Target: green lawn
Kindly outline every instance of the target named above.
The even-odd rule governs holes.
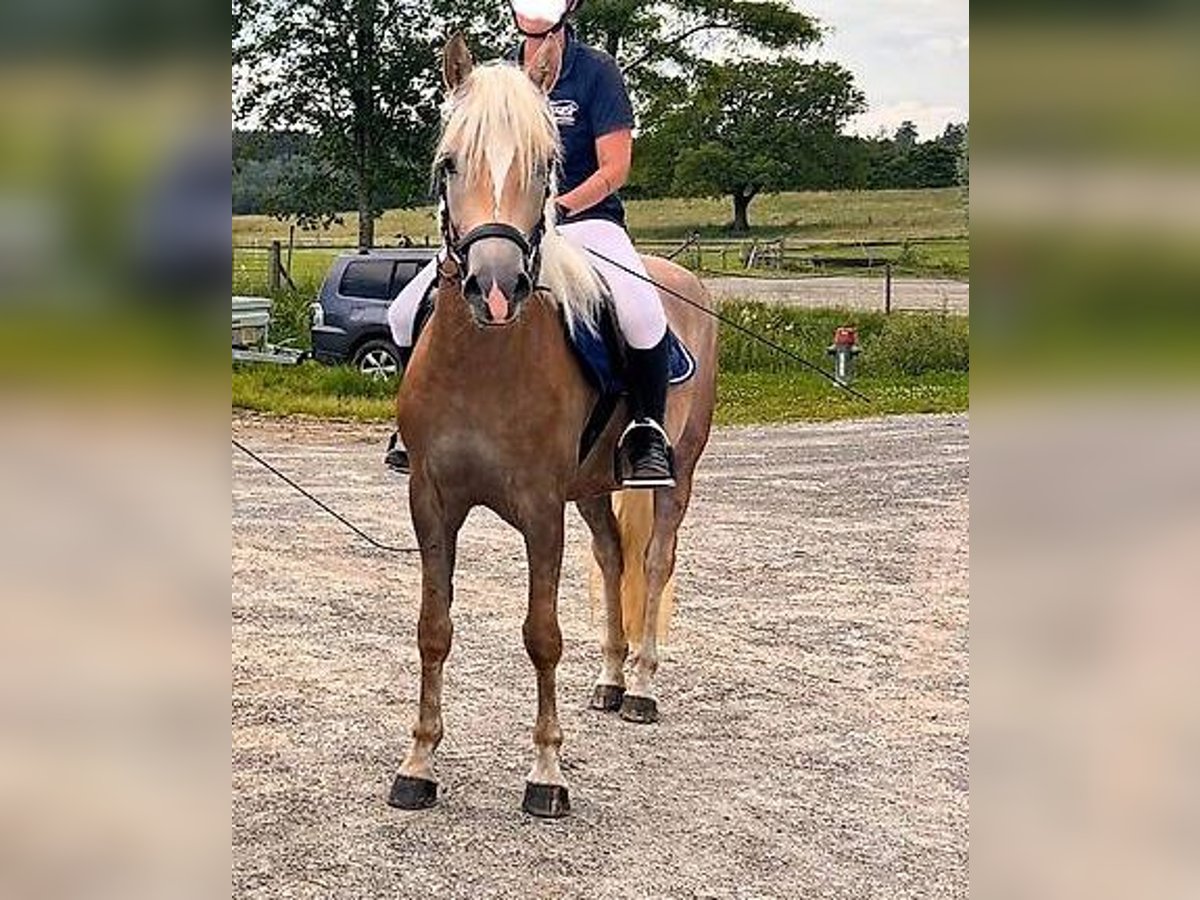
[[[960,411],[968,408],[969,375],[965,372],[939,372],[916,376],[901,375],[864,377],[854,386],[872,400],[868,403],[858,400],[816,376],[794,372],[757,372],[749,373],[720,373],[715,423],[722,425],[828,420],[892,414]],[[370,422],[394,420],[396,383],[369,383],[347,368],[328,367],[310,362],[289,369],[265,366],[234,366],[232,407],[276,415],[303,415]]]
[[[969,325],[964,317],[936,314],[892,314],[830,310],[798,310],[744,303],[724,304],[721,312],[745,327],[765,335],[804,358],[827,368],[826,349],[835,327],[850,323],[859,329],[861,379],[854,385],[872,401],[859,401],[801,365],[723,325],[716,419],[720,425],[830,419],[901,413],[958,411],[969,407]],[[397,383],[370,381],[348,367],[330,367],[311,362],[297,366],[235,365],[232,374],[232,406],[272,414],[300,414],[370,421],[392,420]]]
[[[897,240],[966,235],[968,228],[961,192],[957,188],[916,190],[793,192],[765,195],[755,199],[750,207],[751,237],[864,241],[890,239]],[[676,240],[697,229],[706,238],[728,238],[732,212],[729,200],[706,198],[671,198],[627,201],[628,225],[635,239]],[[417,241],[439,239],[433,206],[386,212],[376,223],[377,244],[393,246],[403,234]],[[233,243],[264,245],[275,238],[287,242],[288,224],[266,216],[238,216],[233,218]],[[357,240],[357,214],[346,213],[343,222],[323,231],[297,231],[297,243],[320,241],[337,245],[353,245]]]
[[[628,202],[630,232],[649,252],[666,253],[695,230],[710,247],[698,262],[691,251],[679,257],[683,264],[711,272],[746,272],[736,248],[723,254],[714,242],[783,239],[791,257],[864,257],[895,262],[896,272],[966,278],[970,270],[966,215],[959,190],[795,192],[761,196],[751,205],[751,234],[731,236],[727,228],[731,215],[726,201],[706,198],[674,198]],[[233,219],[235,289],[261,293],[266,287],[266,248],[273,239],[288,243],[288,224],[263,216],[240,216]],[[353,246],[357,239],[357,215],[347,214],[343,222],[323,231],[297,231],[291,272],[298,289],[314,291],[338,248]],[[396,246],[401,235],[420,243],[439,240],[432,207],[388,211],[375,225],[378,246]],[[811,274],[815,269],[802,261],[785,270],[755,269],[754,274],[779,275]],[[837,268],[840,273],[867,274],[869,270]]]

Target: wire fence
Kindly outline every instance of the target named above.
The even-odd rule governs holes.
[[[903,274],[938,275],[938,271],[922,271],[922,261],[952,253],[954,244],[967,241],[966,234],[942,237],[867,241],[807,240],[791,238],[765,239],[699,239],[686,242],[661,239],[637,240],[637,246],[643,253],[673,258],[676,262],[707,278],[735,277],[763,279],[763,299],[775,300],[769,281],[781,279],[802,279],[841,275],[863,276],[866,281],[878,281],[878,287],[869,290],[873,308],[883,309],[929,307],[929,303],[898,298],[894,276]],[[232,263],[234,294],[277,296],[282,293],[315,293],[335,257],[358,249],[344,239],[305,237],[303,241],[241,240],[233,246]],[[425,237],[382,245],[376,249],[434,246],[430,238]],[[948,278],[965,281],[964,273],[957,264],[946,267]],[[965,296],[965,283],[960,291],[951,287],[942,292]],[[956,300],[949,305],[965,306],[965,300]]]

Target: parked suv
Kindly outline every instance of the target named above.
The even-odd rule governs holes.
[[[343,254],[335,259],[325,278],[316,301],[311,304],[312,326],[312,354],[317,360],[330,364],[350,363],[372,378],[394,377],[401,369],[399,351],[391,339],[387,318],[387,310],[393,298],[435,255],[437,248],[379,249],[364,253]]]

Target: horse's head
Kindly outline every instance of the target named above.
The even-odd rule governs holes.
[[[442,234],[448,251],[462,274],[462,292],[477,323],[496,327],[514,322],[537,284],[548,211],[546,206],[554,190],[554,169],[560,153],[558,132],[545,96],[557,80],[562,61],[560,44],[552,40],[545,41],[528,75],[510,64],[490,64],[475,68],[464,40],[456,35],[445,48],[443,70],[449,98],[449,113],[435,156],[435,181],[439,193]]]

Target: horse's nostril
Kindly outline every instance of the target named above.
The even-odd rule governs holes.
[[[512,298],[514,303],[519,303],[528,298],[532,291],[532,283],[529,277],[526,273],[520,272],[517,277]]]
[[[472,274],[467,277],[463,284],[463,290],[466,297],[470,299],[482,299],[483,293],[476,275]]]

